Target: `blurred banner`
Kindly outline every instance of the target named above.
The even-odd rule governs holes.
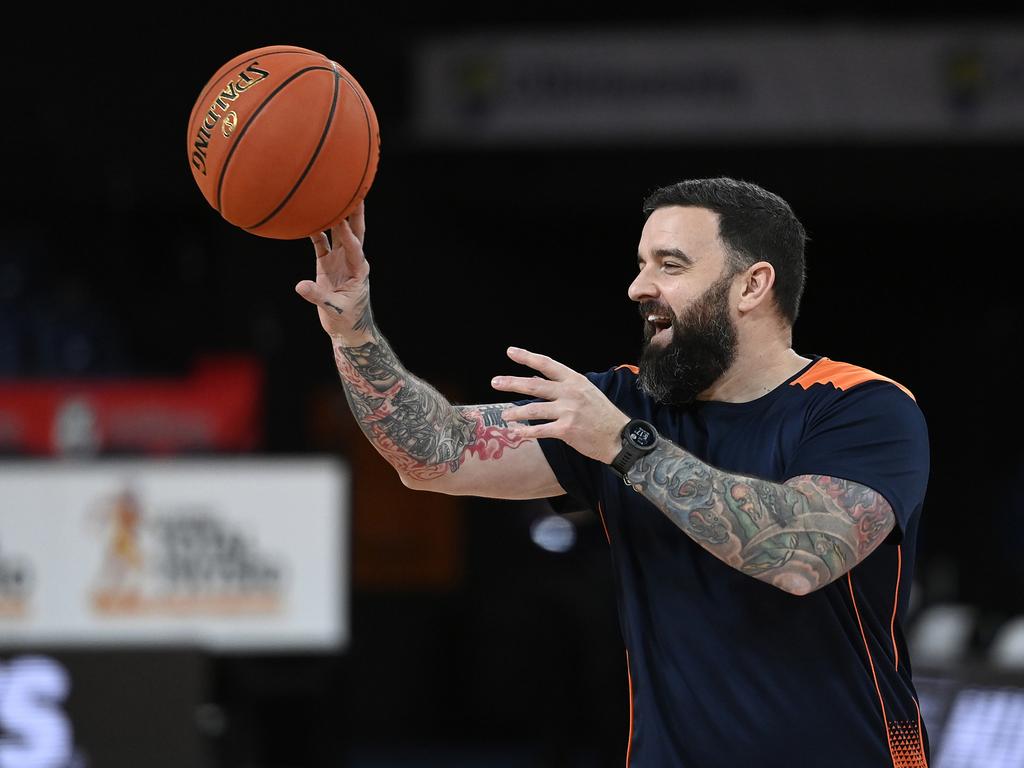
[[[261,436],[263,371],[257,360],[213,358],[201,360],[190,376],[180,379],[166,379],[0,380],[0,452],[46,455],[56,454],[90,455],[103,452],[172,453],[187,451],[250,451],[258,447]]]
[[[417,132],[421,139],[470,146],[509,143],[549,143],[587,141],[737,141],[841,139],[898,140],[1017,140],[1024,129],[1024,26],[916,26],[899,29],[858,26],[622,31],[618,33],[559,33],[485,34],[435,39],[422,45],[415,58]]]
[[[0,768],[114,768],[136,766],[151,768],[201,768],[212,764],[208,740],[222,728],[223,714],[207,700],[208,663],[199,652],[167,651],[156,653],[71,653],[0,656]]]
[[[933,768],[1019,768],[1024,765],[1024,673],[1001,673],[991,670],[960,671],[955,678],[937,672],[926,675],[915,675],[915,686],[919,695],[922,713],[929,734]]]
[[[38,462],[0,462],[0,643],[3,647],[150,645],[192,645],[219,650],[338,650],[348,639],[347,606],[349,479],[347,470],[334,460],[282,460]]]

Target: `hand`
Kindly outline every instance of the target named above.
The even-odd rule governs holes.
[[[316,256],[316,281],[304,280],[295,286],[296,293],[317,306],[322,328],[334,338],[352,345],[370,340],[373,323],[369,300],[368,272],[370,268],[362,249],[365,236],[365,205],[361,202],[351,215],[331,229],[331,239],[323,232],[311,236]]]
[[[561,439],[582,454],[610,465],[621,449],[620,429],[631,419],[622,412],[585,376],[548,357],[512,347],[508,351],[508,357],[543,374],[548,378],[500,376],[491,381],[495,389],[515,392],[542,398],[548,401],[509,407],[501,414],[507,422],[534,419],[547,419],[552,421],[546,425],[517,426],[512,430],[515,435],[525,438],[554,437]]]

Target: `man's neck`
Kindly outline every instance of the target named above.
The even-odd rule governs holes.
[[[807,365],[812,360],[799,355],[788,345],[781,342],[775,345],[769,345],[746,352],[741,350],[733,364],[713,385],[699,395],[697,400],[711,400],[723,402],[742,403],[756,399],[773,390]]]

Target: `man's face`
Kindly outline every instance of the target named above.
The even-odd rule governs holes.
[[[646,221],[638,251],[639,274],[627,290],[630,298],[637,302],[644,322],[644,337],[638,382],[641,389],[660,404],[687,405],[716,381],[731,367],[737,353],[738,335],[729,311],[729,297],[734,277],[727,268],[727,255],[718,235],[718,215],[704,208],[672,206],[656,210]]]

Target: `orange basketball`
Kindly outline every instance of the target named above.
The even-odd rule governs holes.
[[[192,175],[206,199],[227,221],[251,233],[268,238],[289,239],[302,238],[324,230],[344,219],[366,195],[375,176],[379,151],[379,130],[374,110],[362,88],[344,68],[317,52],[294,46],[271,46],[244,53],[223,65],[201,91],[189,118],[187,148]]]

